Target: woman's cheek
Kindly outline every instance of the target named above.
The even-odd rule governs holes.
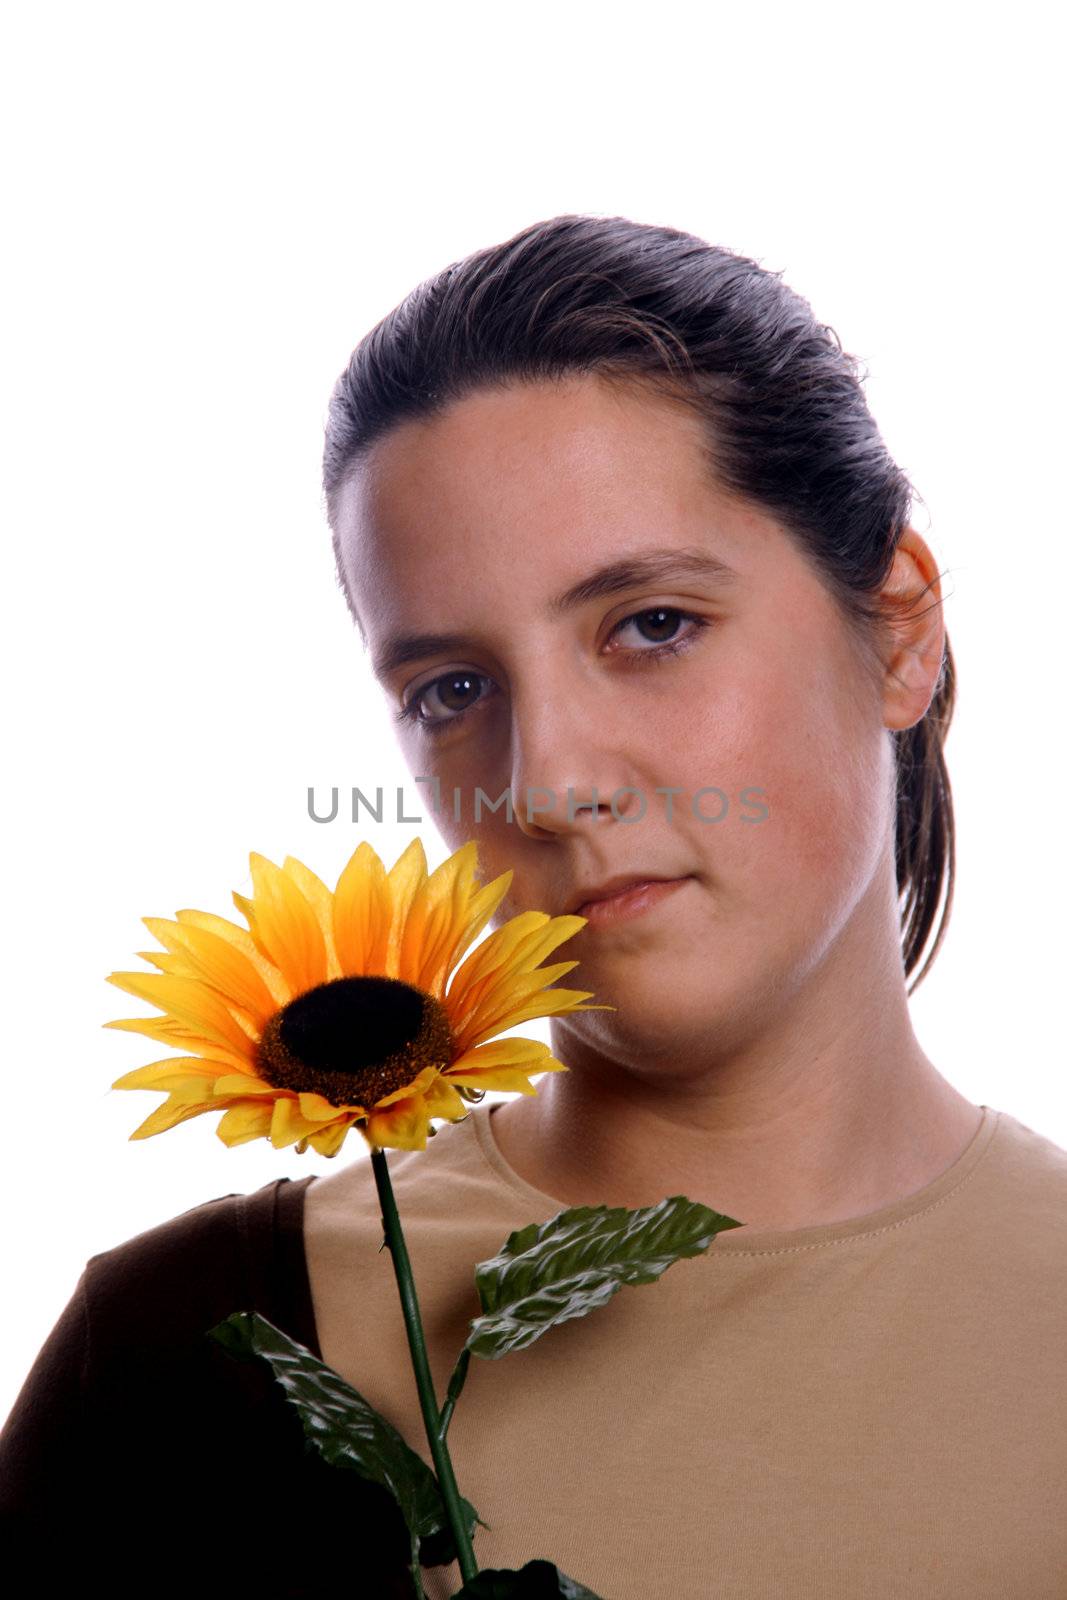
[[[877,764],[853,751],[826,744],[812,760],[780,774],[777,806],[772,799],[770,809],[778,824],[771,834],[777,876],[782,886],[792,885],[793,897],[808,906],[814,922],[835,921],[839,914],[850,909],[869,884],[884,848],[888,820],[884,815]]]
[[[800,667],[794,675],[755,667],[751,682],[721,699],[715,723],[702,722],[704,761],[718,773],[700,781],[718,784],[730,797],[729,823],[703,828],[711,861],[730,862],[764,895],[786,894],[791,899],[832,895],[835,883],[843,890],[867,869],[883,835],[884,821],[878,799],[883,779],[874,742],[857,726],[853,708],[829,693],[825,679],[818,697]],[[702,804],[714,816],[716,797],[708,795]]]

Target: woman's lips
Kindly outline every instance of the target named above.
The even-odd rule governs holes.
[[[671,880],[649,881],[632,885],[606,898],[586,902],[579,907],[576,914],[587,919],[587,927],[594,927],[636,917],[663,900],[689,880],[684,877]]]

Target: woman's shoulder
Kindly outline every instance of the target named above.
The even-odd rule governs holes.
[[[313,1176],[300,1179],[278,1178],[251,1192],[232,1192],[199,1202],[185,1210],[140,1231],[89,1258],[102,1272],[110,1269],[133,1267],[162,1258],[172,1260],[190,1251],[197,1251],[205,1240],[265,1238],[278,1228],[285,1228],[302,1206],[304,1194]]]
[[[98,1576],[112,1595],[143,1593],[146,1571],[152,1594],[231,1593],[240,1588],[282,1596],[319,1594],[352,1580],[349,1538],[309,1557],[306,1540],[231,1540],[210,1554],[216,1587],[205,1591],[206,1546],[195,1536],[204,1496],[223,1483],[226,1515],[237,1529],[262,1523],[266,1483],[270,1504],[282,1506],[291,1527],[344,1526],[356,1548],[366,1549],[367,1594],[414,1594],[406,1572],[407,1535],[395,1502],[384,1487],[328,1465],[307,1443],[298,1417],[265,1362],[236,1361],[208,1332],[233,1311],[256,1310],[317,1354],[302,1246],[302,1206],[309,1179],[278,1179],[253,1192],[210,1198],[89,1258],[67,1306],[39,1354],[0,1436],[0,1526],[29,1560],[56,1527],[78,1531],[51,1560],[64,1586]],[[118,1504],[123,1512],[123,1560],[116,1570],[111,1547],[97,1536]],[[165,1525],[193,1531],[175,1541],[159,1534]]]
[[[217,1310],[220,1318],[237,1309],[257,1309],[271,1320],[300,1325],[287,1331],[307,1344],[309,1299],[303,1250],[302,1221],[304,1195],[312,1177],[295,1180],[282,1177],[246,1194],[235,1192],[205,1200],[87,1259],[81,1283],[87,1317],[98,1344],[133,1344],[160,1333],[178,1341]]]

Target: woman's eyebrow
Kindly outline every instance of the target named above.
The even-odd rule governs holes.
[[[700,577],[724,585],[736,582],[739,576],[736,570],[720,558],[698,547],[679,547],[645,552],[607,562],[550,600],[547,609],[551,616],[562,616],[588,602],[650,582],[662,582],[677,577]],[[461,633],[396,633],[388,637],[373,658],[372,669],[377,680],[383,680],[400,667],[431,655],[463,648],[470,640]]]
[[[599,598],[650,582],[685,576],[706,578],[722,584],[734,583],[740,574],[723,560],[706,550],[692,546],[653,550],[614,560],[600,567],[550,601],[548,609],[551,615],[561,615],[593,599]]]

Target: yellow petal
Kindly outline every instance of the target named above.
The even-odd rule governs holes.
[[[351,1122],[338,1121],[314,1134],[308,1135],[308,1142],[322,1155],[328,1157],[336,1156],[352,1126]]]
[[[549,989],[538,994],[527,1004],[514,1011],[509,1011],[506,1018],[473,1031],[463,1029],[457,1037],[458,1047],[465,1050],[507,1027],[515,1026],[527,1020],[568,1012],[597,1009],[616,1009],[609,1005],[582,1005],[582,1001],[588,999],[592,992],[562,989]]]
[[[218,1109],[218,1102],[212,1099],[196,1099],[188,1097],[180,1091],[174,1091],[163,1105],[156,1108],[130,1136],[130,1140],[146,1138],[165,1131],[184,1121],[208,1111]]]
[[[512,953],[530,933],[544,928],[551,919],[547,913],[531,910],[516,915],[490,934],[464,961],[453,978],[453,987],[475,981],[508,959]]]
[[[260,1137],[266,1137],[270,1134],[273,1106],[258,1100],[233,1103],[220,1119],[216,1131],[220,1139],[230,1147]]]
[[[297,1098],[301,1114],[308,1122],[317,1123],[334,1119],[338,1116],[339,1108],[320,1094],[300,1091]],[[357,1108],[362,1111],[363,1107]]]
[[[469,842],[448,858],[423,882],[419,884],[411,901],[401,937],[398,974],[403,980],[436,996],[444,970],[447,954],[459,934],[462,916],[470,896],[477,854],[476,841]]]
[[[364,840],[356,849],[340,876],[334,895],[333,918],[334,945],[342,974],[354,976],[385,973],[388,956],[389,936],[392,913],[388,879],[384,865],[371,846]]]
[[[461,1072],[454,1082],[463,1083],[473,1090],[501,1090],[511,1094],[537,1094],[537,1085],[529,1080],[541,1072],[566,1072],[568,1067],[563,1066],[563,1062],[550,1059],[536,1067],[486,1067],[485,1072]]]
[[[422,1150],[426,1148],[428,1119],[423,1095],[420,1094],[396,1101],[383,1110],[374,1110],[368,1114],[366,1122],[359,1125],[366,1141],[373,1148],[397,1148]]]
[[[469,1113],[470,1106],[445,1078],[438,1076],[436,1080],[422,1093],[428,1116],[432,1118],[443,1118],[453,1122],[464,1119]]]
[[[257,852],[250,852],[250,866],[254,892],[250,901],[234,892],[234,900],[246,914],[254,942],[279,969],[294,995],[306,992],[327,980],[327,955],[324,937],[314,910],[288,874]]]
[[[333,894],[324,882],[310,869],[295,857],[286,856],[281,869],[289,875],[314,912],[323,936],[327,954],[327,980],[343,976],[333,942]]]
[[[455,1081],[477,1089],[520,1093],[530,1096],[536,1096],[539,1090],[527,1074],[530,1069],[500,1067],[492,1070],[488,1069],[484,1073],[474,1073],[459,1075]],[[538,1067],[537,1072],[551,1070],[551,1067]]]
[[[168,1013],[176,1021],[220,1045],[251,1058],[253,1043],[214,991],[195,981],[166,974],[144,974],[128,972],[111,973],[107,981]]]
[[[533,1064],[550,1057],[550,1046],[545,1042],[520,1036],[512,1036],[471,1048],[455,1059],[447,1071],[449,1078],[455,1078],[456,1074],[482,1066],[517,1065],[529,1065],[530,1070],[540,1070]]]
[[[241,1006],[231,997],[222,992],[216,984],[207,983],[195,962],[185,955],[166,952],[143,951],[137,954],[168,974],[200,984],[206,984],[224,1003],[241,1028],[250,1037],[262,1034],[270,1012],[265,1013],[260,1008],[250,1011]]]
[[[318,1124],[302,1116],[296,1097],[281,1095],[274,1101],[270,1131],[271,1144],[276,1148],[281,1148],[296,1141],[313,1132],[318,1131]]]
[[[553,919],[541,912],[529,911],[517,915],[491,934],[469,954],[454,974],[448,992],[449,1005],[460,1013],[468,1011],[488,982],[501,973],[511,970],[514,961],[516,971],[524,944],[532,936],[539,936]]]
[[[157,918],[141,919],[162,945],[191,969],[190,975],[206,983],[218,992],[224,1000],[232,1001],[253,1017],[260,1032],[277,1007],[274,998],[255,967],[242,952],[225,939],[206,929]]]
[[[176,916],[180,924],[203,929],[217,936],[240,952],[254,969],[273,998],[276,1008],[283,1006],[292,996],[289,986],[273,962],[258,950],[248,930],[229,920],[214,914],[191,909],[177,911]]]
[[[462,1003],[468,1016],[474,1009],[480,1012],[485,1002],[499,1010],[498,994],[514,992],[526,998],[534,991],[531,982],[546,985],[562,973],[579,964],[575,961],[542,969],[537,965],[552,949],[579,930],[573,925],[585,919],[560,917],[551,919],[541,926],[533,924],[521,931],[518,940],[500,947],[508,952],[503,959],[494,958],[486,970],[468,984],[463,994]]]
[[[174,1048],[192,1052],[208,1060],[216,1062],[225,1070],[253,1072],[248,1056],[204,1038],[195,1032],[168,1017],[120,1019],[107,1021],[102,1026],[137,1032]]]
[[[445,1073],[448,1081],[486,1090],[516,1091],[527,1094],[536,1094],[537,1090],[528,1078],[549,1071],[569,1070],[551,1055],[549,1046],[541,1041],[514,1036],[478,1046],[465,1052]]]
[[[199,1081],[203,1095],[209,1093],[212,1083],[227,1069],[223,1064],[192,1057],[173,1057],[168,1059],[142,1066],[124,1074],[110,1086],[115,1089],[140,1088],[170,1090]]]
[[[439,980],[435,977],[436,986],[432,991],[437,999],[443,998],[444,985],[448,977],[467,949],[489,921],[507,892],[513,878],[513,872],[509,870],[482,888],[471,900],[458,935],[447,955],[444,972]]]
[[[495,1023],[498,1029],[509,1026],[507,1018],[528,1004],[539,991],[546,990],[559,978],[578,965],[576,960],[536,969],[531,973],[516,974],[511,972],[498,974],[476,986],[468,997],[469,1010],[461,1017],[453,1015],[450,1001],[445,1001],[454,1033],[479,1031]]]
[[[137,956],[153,964],[160,970],[178,976],[190,978],[195,978],[196,974],[184,958],[166,952],[144,951],[138,951]]]
[[[560,944],[575,935],[586,923],[587,919],[573,915],[552,916],[542,929],[530,928],[512,952],[507,965],[512,972],[529,972]]]
[[[386,976],[400,977],[404,959],[404,943],[407,918],[413,902],[427,875],[427,863],[421,839],[417,835],[389,870],[388,885],[392,912],[386,961]]]
[[[220,1076],[216,1081],[214,1091],[216,1095],[241,1096],[252,1096],[257,1097],[278,1095],[279,1091],[276,1086],[265,1082],[254,1075],[237,1073]]]
[[[432,1064],[420,1070],[413,1080],[399,1089],[386,1094],[375,1102],[375,1109],[389,1106],[400,1100],[420,1093],[435,1081],[441,1069]]]

